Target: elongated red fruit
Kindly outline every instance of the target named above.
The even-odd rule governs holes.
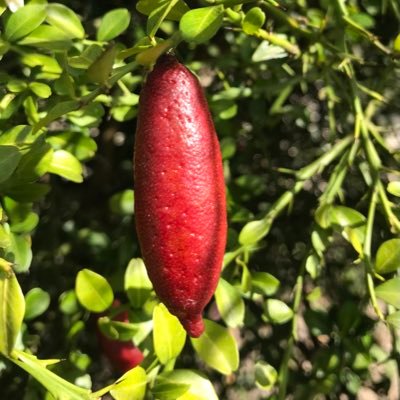
[[[160,58],[149,75],[140,95],[137,129],[135,143],[135,210],[136,226],[140,245],[149,276],[157,294],[172,314],[177,316],[191,337],[199,337],[205,329],[201,313],[215,291],[219,278],[226,241],[227,222],[224,178],[219,144],[204,94],[197,78],[173,56],[165,55]]]

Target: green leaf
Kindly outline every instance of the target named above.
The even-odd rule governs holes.
[[[30,354],[20,351],[14,350],[15,357],[10,360],[27,372],[45,387],[52,395],[55,399],[82,400],[91,400],[90,391],[72,384],[46,368],[47,365],[52,364],[60,360],[40,360]]]
[[[189,42],[193,42],[197,44],[205,42],[214,36],[222,25],[223,19],[224,7],[220,5],[218,6],[213,6],[200,8],[191,10],[184,14],[179,24],[183,39]]]
[[[265,21],[266,17],[264,12],[258,7],[253,7],[246,13],[245,17],[242,22],[242,27],[244,32],[249,35],[255,34],[263,25]]]
[[[42,98],[46,98],[50,97],[51,93],[51,87],[43,83],[37,82],[31,82],[29,85],[30,90],[39,97]]]
[[[400,34],[398,34],[395,39],[393,45],[393,49],[395,53],[400,53]]]
[[[9,219],[11,223],[11,231],[14,233],[25,233],[29,232],[35,228],[39,221],[39,217],[36,213],[32,212],[32,204],[28,203],[24,203],[16,202],[8,197],[4,197],[3,202]]]
[[[126,341],[132,340],[132,339],[137,333],[139,329],[136,324],[132,324],[128,322],[116,321],[113,320],[108,317],[102,317],[98,319],[98,324],[99,328],[103,334],[111,339],[115,340]]]
[[[15,201],[26,202],[35,202],[39,200],[45,196],[50,190],[50,186],[45,184],[33,183],[26,183],[23,185],[19,185],[14,187],[10,187],[6,189],[5,193]]]
[[[177,4],[178,0],[165,0],[159,2],[158,6],[152,10],[147,20],[147,34],[150,38],[154,38],[155,35],[159,28],[161,24],[170,12],[175,5]]]
[[[136,5],[136,9],[141,13],[148,16],[156,9],[160,7],[164,3],[171,0],[139,0]],[[166,19],[172,20],[179,21],[184,14],[190,10],[186,3],[182,0],[178,0],[168,14]]]
[[[97,126],[100,124],[105,112],[103,106],[99,102],[95,101],[76,111],[69,113],[68,118],[71,122],[78,126],[83,127],[92,127]]]
[[[264,272],[252,272],[251,277],[252,286],[254,290],[262,294],[269,296],[275,294],[278,289],[280,285],[280,281],[272,275],[268,273]]]
[[[72,100],[70,101],[66,101],[58,103],[52,108],[48,111],[47,115],[36,124],[33,131],[36,132],[43,127],[45,127],[51,122],[69,113],[78,109],[81,105],[79,101]]]
[[[399,309],[400,309],[400,278],[394,278],[387,281],[376,287],[375,292],[376,290],[376,296],[381,299]]]
[[[145,394],[146,390],[147,378],[145,370],[139,366],[137,366],[126,373],[115,383],[110,391],[110,395],[111,394],[115,400],[140,400],[144,399]]]
[[[87,72],[87,75],[90,81],[103,84],[107,80],[111,73],[117,51],[116,46],[111,46],[104,51],[90,66]]]
[[[176,358],[181,352],[185,343],[186,337],[186,333],[184,329],[177,318],[171,314],[163,304],[159,304],[153,308],[153,321],[154,327],[153,336],[155,352],[161,363],[166,364],[171,360]]]
[[[50,295],[41,288],[37,287],[32,289],[26,294],[25,299],[26,304],[24,320],[29,320],[33,319],[39,316],[45,312],[50,304]]]
[[[155,397],[160,400],[219,400],[210,381],[200,374],[199,372],[186,369],[178,369],[173,371],[165,372],[157,376],[152,392]]]
[[[70,153],[64,150],[58,150],[54,151],[52,159],[50,164],[48,167],[48,171],[52,173],[56,174],[64,178],[77,183],[80,183],[84,180],[82,175],[83,171],[82,166],[78,159]]]
[[[293,316],[293,311],[283,302],[277,299],[267,299],[265,303],[265,311],[263,315],[266,317],[266,320],[276,324],[283,324],[289,321]]]
[[[6,145],[0,145],[0,183],[6,181],[13,173],[17,167],[20,161],[22,156],[19,150],[16,146]]]
[[[387,187],[387,191],[391,194],[395,196],[400,197],[400,181],[392,181],[391,183],[390,181]]]
[[[130,261],[125,272],[124,283],[124,288],[131,303],[133,307],[137,308],[141,308],[144,304],[148,298],[152,290],[152,283],[148,277],[146,268],[144,263],[142,259],[138,258],[135,258],[130,260]]]
[[[32,143],[38,138],[38,135],[32,135],[32,127],[25,125],[17,125],[12,128],[5,131],[0,134],[0,145],[16,145]],[[4,157],[0,157],[1,160]],[[1,172],[1,167],[0,170]]]
[[[274,386],[277,381],[278,374],[275,368],[269,364],[263,361],[261,361],[256,363],[255,370],[255,376],[256,384],[260,389],[265,390],[271,390]]]
[[[83,39],[85,35],[84,29],[80,20],[74,11],[62,4],[56,3],[51,3],[47,5],[47,22],[56,27],[63,30],[67,35],[71,38]]]
[[[381,274],[385,274],[393,272],[400,268],[400,238],[395,238],[384,242],[381,244],[377,252],[375,264],[375,269],[377,273]]]
[[[82,306],[93,312],[99,313],[104,311],[111,306],[114,298],[113,292],[111,287],[107,280],[102,276],[88,269],[84,269],[78,272],[76,280],[75,289],[77,297]]]
[[[395,328],[398,329],[400,329],[400,311],[395,311],[397,312],[392,313],[387,316],[386,321]]]
[[[80,161],[86,160],[92,158],[96,154],[97,146],[95,140],[90,137],[86,136],[83,132],[58,132],[51,136],[47,136],[47,142],[51,144],[53,148],[57,150],[62,149],[67,151],[72,154]]]
[[[129,189],[115,194],[111,197],[109,202],[112,212],[122,215],[134,215],[134,191]]]
[[[127,29],[129,25],[131,16],[128,10],[124,8],[119,8],[108,12],[104,16],[101,22],[97,32],[97,41],[108,41],[115,38]]]
[[[18,42],[19,45],[30,46],[57,51],[67,50],[72,46],[72,42],[69,37],[64,31],[60,29],[53,26],[47,25],[42,25],[38,27],[28,35]]]
[[[31,264],[32,259],[31,238],[29,235],[20,235],[12,233],[10,235],[11,243],[9,249],[8,249],[13,255],[14,270],[19,273],[22,272],[26,272],[29,268]]]
[[[257,220],[249,222],[243,227],[239,235],[239,243],[243,245],[249,245],[254,244],[261,240],[261,239],[267,235],[271,227],[271,222],[261,219],[263,220]]]
[[[233,336],[229,333],[228,329],[221,326],[210,320],[204,320],[205,324],[205,332],[198,338],[191,338],[191,341],[194,348],[199,356],[207,365],[225,375],[229,375],[239,367],[239,354],[237,344]]]
[[[9,17],[5,24],[5,36],[9,41],[14,42],[19,39],[27,35],[38,27],[45,20],[46,16],[46,9],[44,4],[29,4],[19,9]]]
[[[245,311],[245,307],[243,299],[242,299],[240,290],[230,284],[222,278],[220,278],[215,294],[216,302],[219,311],[222,317],[226,324],[230,327],[238,327],[243,325]]]
[[[1,258],[2,263],[0,266],[0,304],[1,308],[0,317],[0,352],[7,355],[10,355],[14,347],[18,335],[21,328],[25,310],[25,302],[24,297],[16,277],[10,265]]]

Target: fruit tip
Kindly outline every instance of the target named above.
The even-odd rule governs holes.
[[[204,322],[201,315],[200,315],[193,318],[181,321],[182,324],[185,329],[190,337],[196,338],[200,337],[203,333],[205,329],[205,327]]]

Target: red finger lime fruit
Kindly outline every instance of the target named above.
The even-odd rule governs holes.
[[[137,366],[143,361],[144,357],[143,352],[134,345],[132,341],[120,341],[111,339],[101,332],[99,328],[97,327],[96,331],[99,344],[102,352],[110,362],[113,367],[120,372],[124,373]],[[123,311],[112,318],[114,321],[129,322],[128,311]],[[120,306],[120,302],[114,301],[113,306],[114,307]]]
[[[197,78],[172,55],[163,55],[157,62],[153,70],[148,75],[140,95],[137,128],[135,140],[134,174],[135,182],[135,213],[136,227],[142,253],[150,279],[159,298],[180,321],[190,336],[199,337],[204,331],[202,312],[214,293],[220,275],[226,242],[227,225],[225,188],[221,154],[218,139],[203,91]]]

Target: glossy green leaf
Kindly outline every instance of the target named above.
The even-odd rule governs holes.
[[[136,5],[136,9],[141,13],[148,16],[156,9],[160,7],[163,4],[170,0],[139,0]],[[174,5],[168,14],[166,19],[172,20],[179,21],[186,12],[190,10],[186,3],[182,0],[178,0]]]
[[[58,150],[53,153],[53,156],[48,169],[49,172],[56,174],[64,178],[77,183],[80,183],[84,180],[82,175],[83,171],[82,166],[78,159],[70,153],[64,150]]]
[[[152,284],[148,277],[146,268],[144,263],[142,259],[138,258],[133,258],[129,263],[125,272],[124,283],[124,287],[130,301],[133,307],[137,308],[141,308],[148,298],[152,290]]]
[[[0,317],[0,352],[9,355],[13,349],[18,335],[21,328],[25,310],[25,302],[23,294],[16,277],[12,269],[10,264],[6,263],[4,259],[0,259],[1,263],[0,268],[0,304],[1,308]]]
[[[104,311],[111,306],[114,298],[113,292],[111,287],[107,280],[104,277],[97,273],[88,269],[83,269],[77,274],[75,286],[76,295],[81,305],[90,311],[99,313]]]
[[[191,338],[192,345],[198,355],[207,365],[225,375],[229,375],[239,367],[239,355],[237,343],[234,338],[230,333],[228,329],[221,326],[210,320],[204,320],[205,324],[205,332],[198,338]]]
[[[29,4],[19,9],[9,17],[5,24],[5,36],[9,41],[13,42],[27,35],[38,27],[45,20],[46,16],[46,8],[44,4]]]
[[[24,320],[30,320],[36,318],[42,314],[46,311],[50,304],[50,295],[41,288],[37,287],[32,289],[26,294],[25,299],[26,306]]]
[[[140,400],[144,399],[145,395],[147,382],[147,378],[145,370],[139,366],[137,366],[126,373],[116,382],[110,391],[110,395],[111,394],[115,400]]]
[[[264,23],[266,18],[265,14],[260,7],[253,7],[246,13],[245,17],[242,22],[242,27],[244,32],[247,34],[251,35],[257,32],[262,27]]]
[[[124,8],[117,8],[105,14],[101,22],[97,32],[97,40],[102,41],[108,41],[115,38],[127,29],[129,25],[130,21],[130,14],[128,10]]]
[[[74,38],[83,39],[85,34],[82,24],[79,18],[74,11],[62,4],[56,3],[51,3],[47,5],[47,16],[46,18],[47,22],[56,27],[63,30],[70,38]]]
[[[375,268],[376,272],[380,274],[385,274],[393,272],[400,268],[400,239],[396,238],[385,241],[380,246],[376,255]]]
[[[19,161],[20,161],[22,156],[18,148],[19,147],[8,145],[0,145],[0,183],[6,181],[13,173],[18,165]]]
[[[200,374],[199,372],[186,369],[178,369],[173,371],[163,373],[157,376],[152,392],[155,397],[160,400],[219,400],[210,381]]]
[[[270,296],[276,293],[280,285],[279,280],[272,275],[266,272],[252,272],[251,276],[252,288],[256,291],[267,296]]]
[[[397,277],[389,280],[383,283],[376,287],[375,291],[377,297],[383,300],[387,303],[392,305],[398,309],[400,309],[400,278]]]
[[[181,352],[185,343],[186,337],[186,333],[184,329],[177,318],[171,314],[163,304],[158,304],[153,311],[153,322],[154,326],[153,333],[154,348],[157,356],[161,363],[166,364],[171,360],[177,357]]]
[[[183,39],[189,42],[193,42],[198,44],[205,42],[214,36],[220,28],[222,26],[224,9],[222,5],[217,6],[213,6],[200,8],[191,10],[184,14],[181,20],[179,26]]]
[[[216,303],[219,311],[223,319],[228,326],[233,327],[238,327],[243,325],[245,310],[245,306],[239,289],[232,285],[222,278],[220,278],[215,294]]]
[[[269,364],[263,361],[261,361],[256,363],[255,370],[255,376],[256,384],[260,389],[265,390],[271,390],[277,381],[278,377],[278,374],[275,368]]]
[[[247,223],[242,229],[239,235],[239,243],[243,245],[249,245],[254,244],[261,240],[261,239],[267,235],[271,227],[271,222],[264,220],[256,220]]]
[[[263,315],[265,316],[267,320],[274,324],[283,324],[287,322],[292,319],[293,315],[293,311],[283,301],[276,299],[267,299],[265,303],[265,311]]]

